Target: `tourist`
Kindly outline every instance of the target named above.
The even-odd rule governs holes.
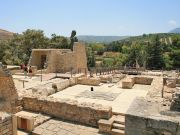
[[[24,75],[26,79],[27,77],[27,73],[28,71],[27,64],[25,64],[24,69]]]
[[[29,70],[29,75],[31,79],[32,77],[32,67],[30,65]]]

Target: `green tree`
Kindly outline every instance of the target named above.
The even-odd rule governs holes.
[[[50,42],[50,46],[48,47],[52,48],[63,49],[68,49],[69,48],[68,43],[68,42],[67,38],[66,38],[62,36],[57,36],[56,34],[52,34],[51,37]]]
[[[180,68],[180,49],[176,50],[173,50],[170,56],[171,56],[171,58],[173,62],[173,68],[175,69],[176,68]]]
[[[92,48],[88,47],[87,50],[87,63],[88,67],[95,67],[95,63],[96,65],[95,60],[94,52]]]
[[[162,46],[158,35],[157,34],[153,42],[148,45],[147,54],[148,52],[147,63],[148,67],[151,69],[161,69],[163,68],[165,64],[164,65],[163,53]]]

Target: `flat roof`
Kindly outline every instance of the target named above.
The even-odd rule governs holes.
[[[32,51],[72,51],[69,49],[32,49]]]

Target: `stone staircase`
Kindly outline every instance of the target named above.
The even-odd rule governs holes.
[[[113,119],[113,122],[111,132],[110,134],[113,135],[125,135],[125,116],[119,115],[115,115],[112,117],[115,117],[111,119]]]
[[[109,120],[105,120],[103,119],[99,120],[98,125],[99,123],[99,132],[111,135],[125,135],[125,116],[121,115],[113,115]]]

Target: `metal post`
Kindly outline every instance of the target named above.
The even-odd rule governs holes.
[[[23,88],[25,88],[25,84],[23,79]]]
[[[42,81],[42,67],[41,69],[41,83]]]

